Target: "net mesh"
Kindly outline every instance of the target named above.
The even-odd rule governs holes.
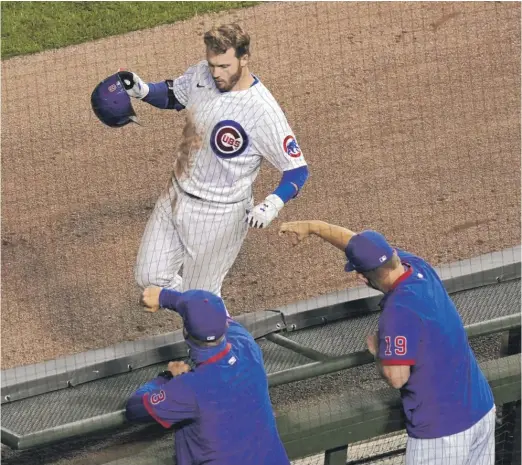
[[[355,231],[372,228],[384,234],[392,244],[440,265],[506,250],[505,264],[516,261],[520,237],[520,4],[516,2],[302,2],[270,2],[243,9],[197,17],[179,23],[2,61],[2,369],[23,368],[2,381],[3,387],[51,375],[47,364],[38,371],[30,365],[64,357],[63,379],[90,365],[93,352],[99,361],[113,357],[113,345],[128,341],[118,349],[125,357],[142,351],[145,338],[156,336],[154,344],[171,343],[171,336],[161,336],[181,328],[181,319],[173,312],[144,313],[139,303],[142,286],[150,284],[180,289],[204,288],[221,294],[232,316],[285,306],[303,300],[302,309],[313,310],[315,296],[337,295],[362,283],[344,272],[345,257],[339,250],[314,237],[292,248],[292,234],[277,236],[282,223],[297,220],[319,220]],[[185,111],[160,110],[142,101],[131,101],[141,124],[116,128],[105,127],[92,112],[90,97],[96,85],[121,67],[132,71],[151,84],[178,78],[173,90]],[[206,57],[202,34],[214,25],[232,21],[240,23],[252,37],[249,67],[260,82],[238,94],[217,94],[205,66],[186,71]],[[281,172],[300,167],[305,159],[311,174],[299,195],[288,202],[265,230],[246,226],[245,216],[265,219],[274,205],[262,205],[281,180]],[[516,418],[510,405],[498,409],[496,463],[508,463]],[[403,435],[350,446],[349,459],[356,461],[402,447]],[[479,320],[504,315],[504,307],[494,300]],[[216,56],[216,67],[224,81],[232,77]],[[258,330],[273,331],[275,327],[259,317]],[[399,457],[383,457],[371,463],[394,463]],[[302,362],[301,354],[282,366],[289,368]],[[296,332],[290,339],[304,342],[309,334]],[[486,345],[494,359],[499,344]],[[305,458],[302,463],[320,463],[321,458]],[[371,381],[364,375],[358,383],[367,387]],[[341,343],[329,352],[337,354]]]

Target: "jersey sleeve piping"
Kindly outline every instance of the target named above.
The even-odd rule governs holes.
[[[145,408],[151,417],[159,423],[159,424],[168,429],[172,426],[172,424],[166,421],[161,419],[154,411],[152,407],[149,402],[149,393],[146,393],[143,397],[143,403]]]
[[[380,359],[380,363],[384,366],[411,366],[415,365],[415,360],[411,359],[403,359],[395,358],[393,359]]]

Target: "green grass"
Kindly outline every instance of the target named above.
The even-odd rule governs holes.
[[[129,2],[125,1],[95,2],[55,2],[1,1],[1,40],[2,59],[81,43],[97,39],[184,20],[201,14],[254,5],[259,2]]]

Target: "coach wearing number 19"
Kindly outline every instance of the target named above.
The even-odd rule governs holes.
[[[493,465],[495,458],[495,407],[491,389],[469,345],[465,329],[455,306],[434,269],[423,259],[405,251],[392,248],[382,234],[369,230],[357,234],[347,229],[319,221],[301,221],[282,224],[279,234],[292,233],[294,244],[311,235],[316,235],[345,252],[348,261],[344,270],[357,272],[366,284],[385,294],[380,303],[382,311],[379,319],[378,332],[367,337],[368,349],[374,355],[380,375],[393,387],[400,390],[408,436],[406,455],[406,465]]]

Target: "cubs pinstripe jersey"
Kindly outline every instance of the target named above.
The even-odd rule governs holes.
[[[281,172],[306,165],[305,159],[284,113],[269,90],[256,77],[253,85],[248,90],[221,92],[216,88],[206,61],[202,61],[187,70],[184,74],[173,81],[173,91],[176,98],[186,109],[188,116],[174,171],[175,177],[183,190],[206,200],[225,203],[233,203],[252,197],[252,185],[258,174],[263,159],[267,160]]]

